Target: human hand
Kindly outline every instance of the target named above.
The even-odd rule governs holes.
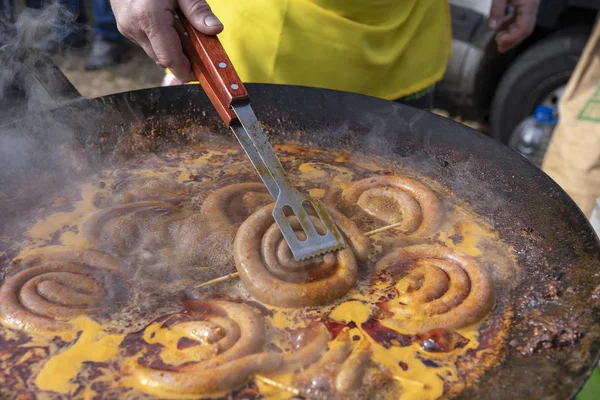
[[[539,5],[539,0],[493,0],[490,11],[488,22],[490,29],[496,31],[496,40],[499,52],[503,53],[515,47],[532,34],[534,29]],[[507,5],[511,5],[512,9],[511,14],[505,15]]]
[[[174,27],[174,13],[178,8],[195,28],[202,33],[209,35],[215,35],[223,30],[223,25],[212,12],[206,0],[110,0],[119,31],[130,40],[141,47],[156,63],[164,68],[169,68],[178,79],[184,82],[195,80],[188,60],[183,53],[181,41]]]

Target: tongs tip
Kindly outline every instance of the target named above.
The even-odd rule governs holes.
[[[330,247],[324,248],[322,248],[305,255],[300,255],[297,259],[298,261],[302,261],[311,258],[325,255],[326,254],[344,249],[346,247],[345,243],[336,243],[335,245]]]

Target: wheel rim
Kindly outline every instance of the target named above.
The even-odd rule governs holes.
[[[566,86],[566,84],[560,86],[553,90],[546,96],[542,99],[542,100],[538,105],[553,107],[557,107],[559,102],[561,98],[564,93]]]

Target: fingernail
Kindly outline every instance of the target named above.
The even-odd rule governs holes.
[[[489,28],[493,30],[496,30],[498,26],[498,22],[495,20],[493,19],[489,21]]]
[[[212,16],[207,16],[204,20],[204,24],[208,27],[210,27],[222,25],[221,23],[216,17],[211,15]]]

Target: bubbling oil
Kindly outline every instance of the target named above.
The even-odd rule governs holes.
[[[359,263],[357,284],[344,296],[320,307],[284,308],[258,302],[237,278],[196,290],[196,285],[236,271],[232,247],[236,229],[265,199],[261,195],[242,193],[229,198],[224,222],[202,212],[204,203],[211,194],[235,184],[260,181],[239,147],[201,144],[129,161],[117,168],[104,170],[64,191],[74,195],[51,198],[22,220],[23,231],[14,232],[13,261],[2,266],[7,278],[24,268],[19,260],[50,253],[100,251],[120,262],[122,269],[104,279],[108,294],[101,306],[69,320],[72,328],[67,332],[50,332],[39,329],[18,330],[6,323],[7,311],[2,311],[3,324],[0,328],[0,393],[13,397],[35,393],[38,398],[53,398],[60,395],[76,398],[115,397],[130,399],[160,397],[194,398],[228,396],[227,390],[214,393],[182,393],[136,380],[134,371],[141,362],[170,370],[210,358],[217,349],[194,334],[194,328],[165,329],[163,321],[185,314],[186,299],[240,301],[260,311],[266,325],[264,349],[285,354],[294,350],[290,342],[291,333],[320,323],[330,331],[329,353],[343,346],[351,346],[351,354],[365,346],[369,347],[368,365],[362,375],[367,388],[340,395],[327,381],[338,372],[319,365],[303,368],[328,378],[302,380],[298,371],[275,370],[260,374],[229,393],[232,398],[259,398],[288,399],[299,393],[309,398],[353,398],[436,399],[455,394],[474,383],[483,370],[497,362],[511,314],[507,300],[518,277],[512,251],[483,219],[475,214],[449,190],[401,164],[360,154],[287,145],[275,146],[294,185],[340,210],[340,198],[355,182],[374,176],[409,176],[428,186],[443,201],[444,217],[434,233],[417,238],[393,228],[370,236],[371,250],[367,261]],[[441,246],[473,258],[486,271],[497,290],[494,310],[470,325],[432,332],[405,331],[389,324],[396,318],[388,308],[398,294],[395,284],[375,270],[378,260],[398,246]],[[364,212],[343,209],[363,233],[386,226]],[[372,208],[394,213],[399,204],[380,197]],[[103,211],[110,216],[90,228],[90,223]],[[423,288],[423,278],[410,287]]]

